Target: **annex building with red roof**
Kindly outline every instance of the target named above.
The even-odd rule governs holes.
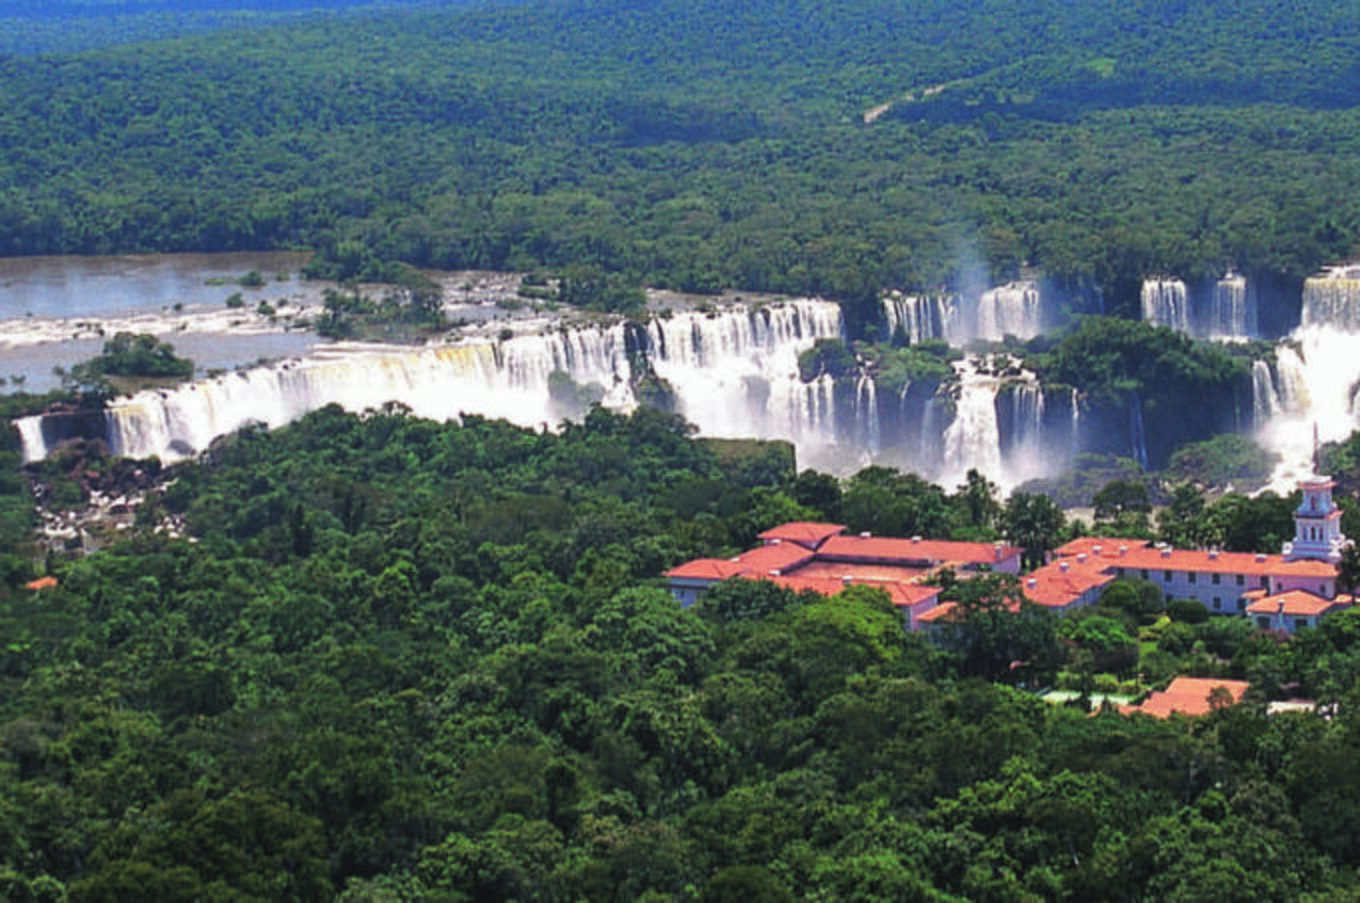
[[[1185,677],[1181,676],[1172,680],[1165,690],[1153,692],[1140,705],[1116,707],[1122,713],[1141,713],[1164,719],[1176,714],[1196,717],[1208,714],[1218,706],[1239,703],[1251,685],[1246,681]]]
[[[925,580],[946,567],[963,576],[984,570],[1019,574],[1021,549],[999,543],[990,543],[881,538],[866,534],[846,535],[844,525],[798,522],[778,526],[759,535],[764,544],[730,559],[696,559],[667,572],[670,590],[683,607],[691,605],[712,585],[733,578],[768,580],[793,590],[811,590],[831,597],[851,585],[867,585],[883,589],[906,618],[909,629],[919,629],[921,617],[939,605],[940,587],[928,585]]]
[[[1032,602],[1061,614],[1096,602],[1105,588],[1119,578],[1139,578],[1159,586],[1167,599],[1197,599],[1213,614],[1249,616],[1258,627],[1291,633],[1302,627],[1315,627],[1327,614],[1354,604],[1353,596],[1338,593],[1337,562],[1347,541],[1340,531],[1341,512],[1332,499],[1333,481],[1323,476],[1301,480],[1302,501],[1295,513],[1295,538],[1278,554],[1180,550],[1135,539],[1081,537],[1057,549],[1046,564],[1022,578],[1022,592]],[[769,579],[783,586],[831,595],[852,584],[881,586],[906,615],[909,629],[916,630],[949,617],[953,604],[939,602],[939,588],[928,585],[928,578],[947,567],[963,578],[983,570],[1020,574],[1020,549],[1003,544],[875,537],[868,534],[847,535],[843,525],[795,521],[759,534],[763,545],[730,559],[696,559],[667,572],[671,592],[683,606],[693,605],[708,587],[730,578]]]

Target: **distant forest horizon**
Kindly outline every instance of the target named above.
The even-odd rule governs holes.
[[[427,267],[558,271],[571,265],[592,267],[623,283],[710,292],[723,288],[818,293],[855,305],[890,287],[916,291],[961,284],[975,268],[997,283],[1034,269],[1073,289],[1098,288],[1117,311],[1131,312],[1142,277],[1163,272],[1194,280],[1236,271],[1265,282],[1297,280],[1360,249],[1360,198],[1341,187],[1360,183],[1360,17],[1355,3],[1306,2],[1284,9],[1237,2],[920,4],[759,2],[740,7],[672,2],[433,3],[309,2],[198,4],[71,2],[20,12],[0,5],[8,35],[0,43],[0,139],[9,150],[0,171],[0,255],[317,248],[334,277],[383,277],[398,262]]]

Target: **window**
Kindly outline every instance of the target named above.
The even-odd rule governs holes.
[[[1169,583],[1172,581],[1172,572],[1168,570],[1164,572],[1164,582]]]
[[[1221,597],[1214,596],[1212,601],[1213,605],[1213,609],[1216,611],[1222,611],[1222,602]]]
[[[1192,571],[1188,573],[1188,582],[1192,584],[1197,583],[1197,573]]]
[[[1269,585],[1267,576],[1260,576],[1260,587],[1267,590]]]
[[[1239,612],[1245,611],[1246,605],[1245,599],[1239,598],[1237,601],[1237,608]]]
[[[1236,585],[1241,586],[1245,586],[1245,575],[1239,574],[1236,577]]]
[[[1294,625],[1295,630],[1310,626],[1307,618],[1295,618]]]
[[[1269,617],[1263,616],[1256,617],[1257,627],[1264,629],[1269,629],[1271,625]]]
[[[1212,574],[1211,581],[1213,585],[1217,585],[1221,584],[1221,574],[1216,572]]]
[[[1149,573],[1147,569],[1141,569],[1141,579],[1145,580],[1149,579]]]

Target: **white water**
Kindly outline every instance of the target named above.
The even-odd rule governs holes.
[[[828,378],[806,385],[798,378],[798,356],[819,338],[839,338],[843,332],[839,306],[831,302],[805,300],[757,309],[734,307],[719,314],[687,313],[650,321],[647,328],[653,351],[651,363],[657,375],[671,384],[680,400],[680,412],[706,436],[737,438],[788,438],[797,444],[800,462],[822,461],[835,442],[833,382]]]
[[[1012,441],[1011,457],[1018,455],[1035,458],[1043,454],[1045,402],[1045,393],[1037,379],[1032,378],[1012,388],[1015,400],[1014,427],[1016,434]]]
[[[909,344],[917,344],[924,341],[933,340],[959,341],[962,337],[959,303],[956,296],[944,295],[906,296],[893,291],[883,299],[884,312],[889,328],[890,338],[901,328]]]
[[[875,381],[866,374],[861,376],[856,385],[856,423],[860,429],[860,433],[856,438],[858,443],[870,457],[877,455],[881,448],[881,428]]]
[[[999,376],[985,370],[983,357],[971,355],[953,365],[959,379],[955,418],[943,433],[944,459],[939,482],[946,486],[963,483],[969,469],[976,468],[1006,491],[1026,480],[1053,472],[1065,463],[1063,451],[1047,448],[1044,426],[1045,403],[1043,390],[1032,373]],[[1013,395],[1012,439],[1003,453],[998,400],[1003,388]]]
[[[959,392],[954,420],[944,432],[944,474],[941,482],[947,485],[962,484],[969,469],[973,467],[994,480],[1002,473],[1002,464],[996,402],[1001,381],[980,369],[975,358],[970,357],[953,365],[959,378]]]
[[[1209,309],[1201,330],[1205,337],[1213,339],[1248,339],[1257,337],[1259,333],[1256,297],[1244,277],[1230,273],[1214,285],[1209,302]]]
[[[1360,382],[1360,335],[1316,324],[1302,327],[1291,336],[1291,344],[1278,348],[1275,372],[1276,412],[1259,433],[1258,440],[1263,447],[1279,455],[1281,460],[1272,476],[1271,487],[1279,491],[1292,491],[1296,481],[1313,473],[1314,435],[1321,442],[1344,441],[1360,424],[1355,404],[1356,389]],[[1270,400],[1262,402],[1258,396],[1255,406],[1269,406]]]
[[[113,402],[107,412],[109,440],[115,453],[174,461],[204,450],[213,440],[255,421],[273,428],[332,402],[355,412],[399,402],[417,415],[442,420],[470,412],[532,426],[557,422],[548,395],[549,376],[557,370],[569,374],[576,383],[602,386],[606,405],[625,410],[635,405],[622,323],[550,330],[496,342],[480,339],[422,349],[351,344],[331,346],[309,357],[233,373],[171,389],[145,392]],[[706,435],[791,438],[812,457],[834,438],[834,397],[830,381],[805,386],[797,377],[797,356],[817,339],[841,335],[840,307],[831,302],[801,300],[761,308],[733,307],[716,314],[682,313],[649,324],[653,369],[676,388],[684,415]],[[20,425],[27,459],[36,460],[47,454],[37,419]]]
[[[1252,365],[1253,399],[1253,413],[1254,423],[1261,427],[1281,410],[1281,402],[1274,383],[1274,376],[1268,363],[1258,359]]]
[[[1037,286],[1031,282],[1018,282],[988,290],[980,296],[977,311],[977,325],[976,338],[998,342],[1008,334],[1021,339],[1030,339],[1042,332],[1042,309],[1040,293]]]
[[[1328,269],[1323,275],[1310,278],[1305,281],[1303,291],[1302,322],[1303,327],[1326,326],[1349,332],[1360,332],[1360,266],[1352,265]]]
[[[1130,438],[1135,459],[1142,468],[1146,469],[1149,463],[1146,446],[1146,435],[1144,425],[1141,401],[1136,391],[1130,395],[1129,413],[1130,417]]]
[[[1191,333],[1187,286],[1182,280],[1171,278],[1150,278],[1144,280],[1141,290],[1141,306],[1143,319],[1156,325],[1165,326],[1183,333]]]

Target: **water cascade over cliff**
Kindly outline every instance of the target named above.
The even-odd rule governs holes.
[[[1236,340],[1257,338],[1261,336],[1258,294],[1254,285],[1241,275],[1231,272],[1219,279],[1200,281],[1190,284],[1176,278],[1157,277],[1144,280],[1141,291],[1142,318],[1148,322],[1167,327],[1197,338],[1216,340]]]
[[[1250,339],[1260,336],[1257,297],[1254,289],[1243,276],[1231,273],[1213,284],[1210,288],[1205,314],[1198,328],[1199,334],[1210,339]]]
[[[1280,456],[1280,462],[1271,483],[1279,491],[1291,491],[1296,480],[1311,473],[1315,438],[1325,443],[1345,440],[1360,424],[1356,402],[1360,384],[1360,336],[1331,327],[1311,326],[1298,329],[1288,343],[1279,345],[1268,379],[1258,377],[1259,369],[1253,369],[1254,408],[1268,415],[1257,437],[1262,446]]]
[[[997,480],[1002,474],[1002,462],[996,403],[1000,381],[983,370],[976,359],[970,358],[955,365],[959,377],[955,419],[944,432],[944,480],[947,484],[962,483],[969,468],[975,468]]]
[[[62,442],[73,438],[103,439],[116,454],[173,461],[201,453],[216,439],[254,422],[274,428],[330,403],[357,412],[397,404],[420,416],[443,420],[469,414],[502,418],[526,426],[552,425],[578,413],[591,398],[620,411],[646,400],[671,406],[709,437],[785,438],[797,444],[799,465],[843,473],[875,461],[941,479],[961,479],[967,469],[977,467],[1004,486],[1060,469],[1080,447],[1080,410],[1071,389],[1047,390],[1006,355],[971,355],[951,368],[882,372],[876,363],[841,355],[839,369],[802,379],[798,357],[820,340],[843,340],[840,306],[813,299],[668,313],[641,323],[517,323],[518,335],[492,340],[495,323],[478,336],[426,347],[340,344],[325,346],[309,356],[116,399],[104,409],[53,412],[18,423],[28,460],[40,459]],[[1037,329],[1041,308],[1033,285],[1013,285],[985,295],[985,328],[1005,335]],[[950,304],[920,307],[898,298],[899,310],[932,310],[944,318],[929,328],[949,331]]]
[[[1035,283],[1026,281],[1013,283],[988,290],[980,296],[977,307],[977,322],[975,336],[984,340],[998,341],[1008,335],[1023,339],[1029,339],[1043,332],[1043,310],[1039,288]]]
[[[1182,280],[1172,278],[1160,277],[1144,279],[1141,291],[1141,307],[1143,320],[1189,334],[1191,329],[1188,288]]]
[[[1321,275],[1306,279],[1303,290],[1302,323],[1304,327],[1313,326],[1328,327],[1353,333],[1360,332],[1360,264],[1330,268]]]
[[[882,301],[884,315],[890,336],[902,335],[909,345],[929,340],[943,340],[957,346],[974,339],[998,342],[1008,335],[1028,339],[1040,334],[1045,326],[1045,300],[1038,284],[1032,281],[1018,281],[986,290],[973,297],[962,297],[952,294],[905,295],[898,292],[889,292]]]
[[[829,390],[805,386],[797,378],[797,356],[817,339],[841,336],[840,308],[832,302],[801,300],[759,307],[735,306],[716,312],[688,312],[651,320],[644,331],[622,324],[553,328],[500,341],[482,339],[426,348],[353,345],[334,345],[304,359],[232,373],[170,389],[144,392],[112,402],[105,411],[27,419],[19,424],[28,460],[44,458],[55,442],[77,435],[106,439],[114,453],[173,461],[204,450],[213,439],[257,421],[273,428],[332,402],[356,412],[397,402],[421,416],[443,419],[471,413],[505,418],[527,426],[559,421],[549,396],[550,377],[557,372],[582,385],[596,385],[606,404],[623,410],[634,404],[635,363],[647,365],[676,388],[681,412],[709,435],[805,438],[815,443],[832,418]]]
[[[924,341],[933,340],[958,341],[962,336],[961,312],[957,296],[945,294],[931,295],[906,295],[896,292],[891,292],[883,298],[884,315],[888,325],[889,336],[895,336],[900,329],[908,344],[917,344]]]

